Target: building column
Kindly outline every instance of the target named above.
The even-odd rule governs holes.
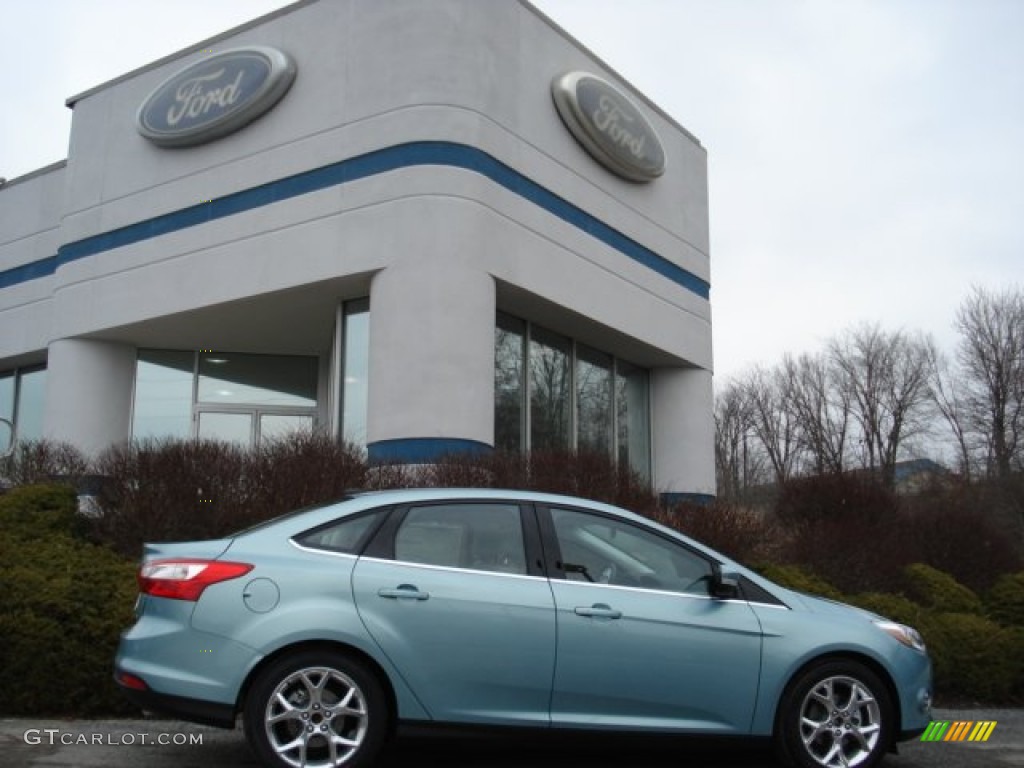
[[[712,500],[716,492],[714,453],[714,430],[712,372],[702,369],[669,368],[652,370],[652,412],[654,459],[653,484],[666,502],[685,501],[706,502]]]
[[[489,451],[493,448],[494,394],[494,341],[496,308],[495,285],[491,275],[463,263],[446,264],[426,259],[416,263],[405,262],[388,267],[373,278],[370,297],[370,360],[367,434],[369,460],[426,463],[448,453]]]
[[[48,350],[46,399],[44,417],[44,437],[49,440],[71,443],[89,456],[95,456],[111,445],[130,439],[132,395],[136,355],[136,347],[110,342],[81,339],[62,339],[51,343]]]

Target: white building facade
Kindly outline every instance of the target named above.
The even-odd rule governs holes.
[[[253,445],[294,429],[321,429],[365,447],[371,461],[427,462],[449,452],[558,449],[606,452],[649,477],[655,489],[675,497],[714,495],[712,368],[706,154],[698,141],[526,2],[465,0],[316,0],[300,2],[72,98],[73,122],[68,159],[0,186],[0,416],[14,421],[18,438],[69,441],[90,454],[134,438],[215,438]]]

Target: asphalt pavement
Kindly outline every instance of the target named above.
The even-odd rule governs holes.
[[[705,768],[773,768],[776,764],[767,745],[762,743],[695,741],[691,739],[638,737],[622,738],[603,735],[505,735],[490,737],[404,728],[378,764],[379,768],[543,768],[678,768],[680,764]],[[248,748],[240,729],[230,731],[165,720],[54,720],[0,719],[0,768],[56,767],[151,768],[258,768],[258,763]],[[937,710],[935,720],[997,722],[987,743],[907,741],[882,764],[888,768],[999,768],[1024,765],[1024,710]]]

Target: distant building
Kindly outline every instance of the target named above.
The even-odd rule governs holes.
[[[714,493],[707,157],[697,140],[528,3],[469,0],[305,0],[68,99],[74,112],[68,159],[0,187],[0,416],[14,419],[20,439],[48,437],[94,452],[135,437],[218,438],[251,445],[288,430],[320,428],[365,446],[371,460],[429,461],[447,452],[557,448],[605,451],[650,477],[655,489],[701,498]]]

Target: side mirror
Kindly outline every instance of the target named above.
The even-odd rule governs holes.
[[[720,599],[735,599],[741,597],[740,586],[740,578],[739,574],[732,572],[723,572],[720,565],[716,563],[713,568],[710,586],[710,593],[713,598]]]

